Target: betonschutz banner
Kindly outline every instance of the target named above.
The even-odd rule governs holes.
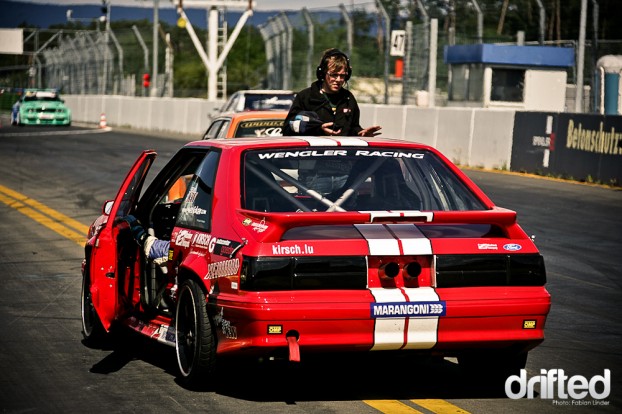
[[[511,170],[566,177],[584,181],[596,181],[618,185],[622,185],[622,117],[584,114],[516,112],[511,163]]]

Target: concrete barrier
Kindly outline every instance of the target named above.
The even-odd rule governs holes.
[[[129,128],[144,131],[165,132],[201,136],[206,131],[211,119],[209,114],[213,114],[218,107],[222,106],[223,102],[210,102],[204,99],[192,98],[166,98],[134,97],[110,95],[63,95],[63,98],[71,109],[74,122],[93,123],[98,123],[102,112],[106,115],[108,126]]]
[[[488,168],[510,168],[513,129],[515,110],[475,108],[424,108],[413,106],[368,104],[361,104],[361,125],[365,127],[376,125],[382,126],[382,136],[419,142],[436,147],[454,162],[461,165]],[[195,98],[162,98],[88,95],[64,95],[64,99],[72,111],[74,121],[97,124],[103,112],[106,116],[108,126],[129,128],[147,132],[183,134],[199,139],[209,126],[212,117],[223,103],[222,101],[211,102]]]

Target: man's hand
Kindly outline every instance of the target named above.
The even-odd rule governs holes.
[[[339,135],[339,134],[341,131],[341,129],[335,130],[331,129],[334,123],[333,122],[329,122],[328,123],[324,123],[321,127],[325,134],[330,136]]]
[[[359,131],[358,135],[364,137],[373,137],[381,134],[381,132],[377,132],[381,129],[381,126],[376,125]]]

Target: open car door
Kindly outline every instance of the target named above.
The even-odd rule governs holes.
[[[91,277],[91,284],[90,288],[93,305],[105,329],[109,330],[111,324],[123,311],[123,304],[120,298],[119,281],[121,277],[119,271],[125,270],[119,267],[119,244],[118,246],[120,219],[129,214],[133,214],[147,174],[157,155],[154,150],[145,150],[137,159],[125,179],[114,200],[106,205],[105,213],[108,217],[93,246],[89,270]]]

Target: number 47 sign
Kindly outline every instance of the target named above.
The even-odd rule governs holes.
[[[403,57],[405,52],[405,48],[406,32],[405,30],[391,30],[391,41],[390,56],[398,56]]]

